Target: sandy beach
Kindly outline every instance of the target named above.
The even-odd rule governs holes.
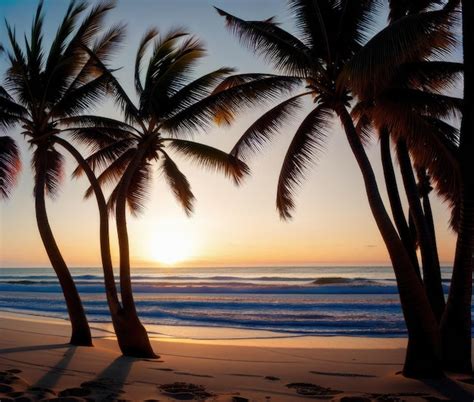
[[[457,374],[438,381],[418,381],[406,379],[398,374],[404,357],[405,339],[333,337],[310,337],[276,338],[265,337],[265,331],[248,331],[201,328],[154,328],[153,346],[161,358],[152,360],[121,357],[117,346],[106,327],[94,326],[94,348],[71,347],[67,344],[69,328],[65,321],[10,313],[0,313],[0,401],[58,400],[71,401],[96,400],[157,400],[161,401],[198,400],[242,402],[247,401],[295,401],[307,399],[342,401],[435,401],[440,400],[471,401],[474,397],[474,378]]]

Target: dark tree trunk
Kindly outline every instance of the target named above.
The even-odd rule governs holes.
[[[120,285],[123,307],[119,324],[127,334],[127,338],[122,341],[121,348],[124,354],[128,356],[153,358],[157,357],[153,350],[147,334],[146,330],[140,321],[136,310],[131,282],[130,267],[129,245],[126,214],[126,203],[128,190],[132,179],[144,156],[146,148],[144,144],[138,148],[136,156],[130,163],[120,181],[117,195],[116,206],[116,222],[119,245],[120,263]]]
[[[417,170],[417,174],[418,178],[419,186],[421,185],[423,189],[421,193],[424,215],[427,223],[430,234],[431,240],[438,257],[439,262],[439,257],[437,245],[436,232],[435,228],[433,215],[429,195],[432,190],[430,177],[429,177],[425,169],[421,168]]]
[[[336,111],[342,122],[350,146],[360,168],[363,177],[369,203],[371,210],[391,258],[397,282],[403,313],[407,327],[409,340],[403,372],[405,376],[417,378],[430,378],[442,376],[440,360],[440,336],[436,319],[432,311],[427,297],[419,278],[386,210],[379,192],[374,172],[353,124],[352,119],[344,105],[340,105]]]
[[[101,188],[92,170],[79,152],[70,144],[66,141],[58,137],[54,140],[68,150],[82,168],[87,176],[95,194],[98,206],[100,218],[100,233],[101,253],[106,293],[108,303],[114,329],[117,336],[117,340],[123,354],[129,356],[149,357],[149,354],[143,355],[142,350],[147,348],[143,346],[143,337],[139,331],[138,336],[136,328],[140,331],[145,331],[139,322],[137,322],[136,314],[127,315],[120,304],[117,293],[114,276],[110,248],[109,229],[109,225],[107,205]]]
[[[72,333],[70,343],[76,346],[92,346],[92,340],[91,333],[82,303],[78,292],[71,275],[58,247],[50,227],[46,209],[45,198],[45,193],[46,153],[39,150],[37,155],[40,159],[37,164],[36,179],[34,192],[35,198],[35,208],[37,224],[42,241],[50,261],[59,281],[65,299],[69,317],[72,328]]]
[[[403,244],[418,275],[421,281],[421,276],[419,264],[416,252],[416,243],[411,234],[408,223],[403,210],[393,165],[390,148],[390,133],[386,128],[382,128],[380,134],[380,140],[382,164],[387,191],[388,196],[395,224]]]
[[[430,303],[436,318],[440,323],[445,306],[444,295],[442,285],[439,261],[437,252],[431,238],[429,227],[425,218],[420,199],[420,195],[417,186],[407,146],[404,140],[400,139],[397,143],[397,155],[408,200],[412,217],[416,228],[422,261],[423,281]]]
[[[474,30],[472,26],[474,19],[474,4],[472,0],[462,0],[462,19],[464,62],[464,103],[459,152],[459,162],[461,173],[461,211],[451,285],[446,308],[441,324],[443,348],[443,362],[446,369],[457,372],[472,372],[471,353],[471,313],[473,252],[474,246],[474,176],[472,172],[474,172]]]

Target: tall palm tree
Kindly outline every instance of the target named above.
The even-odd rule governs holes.
[[[192,141],[187,137],[209,126],[228,99],[235,97],[240,89],[249,87],[245,82],[228,90],[218,84],[234,70],[227,68],[221,68],[195,79],[191,76],[196,63],[205,55],[205,50],[199,40],[180,29],[175,29],[165,34],[159,34],[155,28],[145,33],[137,51],[134,76],[138,103],[134,103],[106,65],[95,60],[109,77],[113,93],[124,114],[124,121],[107,119],[98,130],[94,121],[83,118],[82,129],[73,129],[76,139],[94,147],[95,151],[86,161],[95,170],[101,171],[98,180],[101,185],[112,183],[116,185],[109,199],[109,208],[114,208],[119,242],[121,304],[115,320],[116,330],[121,334],[118,338],[122,352],[127,355],[146,357],[154,356],[147,333],[137,314],[132,290],[127,221],[127,204],[133,215],[142,211],[147,191],[153,178],[152,167],[156,163],[178,201],[188,215],[192,212],[194,197],[189,182],[172,158],[171,150],[196,162],[199,166],[222,172],[237,183],[249,172],[247,166],[237,158],[213,147]],[[266,75],[267,81],[252,90],[275,94],[286,90],[292,81],[274,84],[274,80]],[[143,59],[153,41],[153,47],[145,71],[142,72]],[[80,166],[74,174],[79,175],[82,171]],[[245,91],[241,91],[241,97],[245,97]],[[86,197],[93,192],[89,188]]]
[[[24,135],[33,148],[32,165],[35,183],[34,190],[36,219],[41,238],[53,268],[56,273],[64,295],[72,327],[71,344],[88,346],[92,345],[91,333],[79,294],[67,265],[62,256],[49,223],[45,201],[45,195],[56,196],[60,185],[63,168],[63,156],[55,147],[67,142],[59,138],[63,119],[74,117],[99,99],[105,94],[107,87],[107,77],[103,74],[98,74],[92,59],[83,48],[84,44],[90,46],[102,57],[106,57],[112,51],[121,35],[122,27],[114,27],[98,38],[106,15],[114,6],[114,1],[105,1],[98,4],[80,21],[81,16],[87,8],[87,2],[71,1],[49,49],[45,49],[43,42],[43,2],[39,3],[32,25],[30,38],[25,38],[24,51],[16,39],[15,30],[7,23],[7,31],[11,49],[8,53],[9,67],[6,73],[5,86],[0,87],[0,121],[2,130],[10,129],[17,125],[21,125]],[[8,191],[13,182],[15,170],[18,165],[16,161],[16,150],[11,141],[2,139],[2,174],[9,174],[7,180],[2,182],[2,192]]]
[[[415,242],[420,245],[423,273],[423,280],[431,306],[438,321],[441,320],[445,305],[439,261],[433,224],[429,220],[426,212],[431,209],[427,193],[423,195],[423,206],[420,199],[422,195],[417,185],[412,164],[412,158],[420,172],[422,168],[428,169],[439,182],[441,187],[457,185],[457,166],[455,158],[458,137],[456,129],[440,119],[457,116],[463,100],[443,95],[442,91],[453,82],[462,70],[460,63],[421,60],[400,66],[400,70],[373,99],[363,99],[353,109],[352,116],[360,119],[361,115],[366,119],[359,121],[365,123],[364,129],[367,129],[367,121],[371,122],[380,133],[382,159],[388,194],[396,227],[405,246],[417,267]],[[396,144],[396,152],[410,209],[410,216],[416,228],[414,240],[411,235],[408,223],[404,215],[392,166],[389,141],[390,135]]]
[[[446,308],[441,327],[443,346],[443,358],[445,367],[452,371],[470,373],[472,369],[471,355],[472,351],[471,328],[472,281],[474,242],[474,179],[472,173],[474,169],[474,161],[472,157],[474,153],[474,33],[471,25],[474,18],[474,4],[470,1],[462,0],[462,26],[464,77],[464,98],[458,157],[461,182],[458,208],[460,212],[457,229],[458,235],[456,245],[451,285]]]
[[[409,335],[409,343],[403,373],[408,376],[416,377],[437,376],[441,375],[439,356],[440,342],[436,319],[431,309],[428,299],[409,256],[383,204],[373,170],[360,137],[349,112],[353,82],[348,79],[345,69],[348,64],[366,65],[368,55],[385,67],[388,59],[386,55],[406,61],[422,50],[430,53],[434,45],[441,49],[451,45],[450,40],[442,39],[448,34],[449,22],[446,12],[434,12],[416,26],[409,21],[402,21],[387,28],[375,36],[369,43],[369,49],[363,47],[373,14],[376,1],[372,1],[290,0],[290,5],[299,33],[297,37],[279,27],[273,18],[262,21],[246,21],[218,9],[219,14],[225,17],[229,29],[238,36],[243,43],[272,63],[283,79],[289,76],[300,78],[301,82],[306,84],[306,90],[288,98],[264,114],[245,132],[231,153],[238,157],[245,157],[251,150],[259,149],[278,132],[285,119],[293,116],[293,110],[299,106],[301,99],[306,96],[313,100],[313,106],[298,128],[288,149],[280,174],[277,190],[277,208],[282,218],[289,218],[294,207],[293,195],[302,178],[309,163],[315,157],[327,134],[327,126],[332,116],[336,115],[342,124],[348,141],[362,174],[370,207],[391,258],[397,280],[402,307]],[[431,38],[431,42],[414,41],[424,32]]]
[[[464,95],[461,127],[459,135],[459,147],[454,154],[458,165],[459,185],[455,188],[449,185],[449,181],[439,180],[436,186],[437,190],[452,204],[453,216],[452,224],[458,233],[449,295],[441,322],[443,365],[447,370],[461,372],[472,372],[471,352],[472,348],[471,333],[472,266],[472,258],[474,247],[474,183],[472,178],[474,143],[473,137],[474,127],[473,113],[474,85],[473,65],[474,33],[469,25],[474,17],[474,9],[471,1],[448,0],[444,6],[444,10],[454,10],[461,3],[462,19],[462,34],[464,85]],[[391,7],[401,16],[412,13],[409,17],[415,25],[421,20],[425,19],[426,13],[413,14],[439,4],[436,0],[424,0],[409,2],[414,6],[413,10],[407,9],[407,3],[402,0],[391,0]],[[375,63],[364,67],[373,70],[372,85],[375,86],[388,79],[387,70],[383,70]],[[358,81],[362,91],[366,75],[360,68],[356,75],[352,70],[352,78]],[[395,68],[399,63],[395,58],[392,62]],[[424,40],[422,35],[419,40]],[[425,36],[425,41],[429,39]]]

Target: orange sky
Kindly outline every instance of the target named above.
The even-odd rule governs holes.
[[[157,266],[175,260],[175,265],[192,266],[318,264],[389,264],[388,256],[369,210],[360,173],[338,124],[334,125],[324,153],[299,192],[295,217],[291,222],[281,222],[275,209],[275,194],[280,164],[297,124],[290,124],[283,129],[277,141],[266,147],[266,151],[250,161],[252,174],[239,189],[219,175],[199,170],[191,164],[178,158],[179,165],[187,176],[197,199],[194,215],[190,219],[180,210],[167,186],[158,175],[150,192],[145,213],[137,219],[130,218],[131,257],[133,266]],[[131,64],[138,41],[146,26],[157,25],[164,30],[171,25],[185,25],[203,38],[209,49],[210,57],[203,63],[199,72],[203,73],[224,65],[239,67],[243,71],[269,71],[267,67],[248,52],[224,29],[222,19],[215,14],[208,1],[197,2],[182,0],[173,2],[147,2],[147,7],[132,7],[130,2],[121,1],[112,19],[129,21],[129,33],[126,45],[115,61],[115,66],[125,66],[118,74],[128,88],[132,87]],[[94,200],[82,201],[82,195],[87,185],[84,180],[70,181],[70,173],[74,165],[70,162],[60,197],[48,204],[51,225],[69,266],[100,266],[97,214]],[[0,204],[0,266],[49,266],[36,228],[32,192],[32,180],[29,170],[29,149],[22,143],[24,171],[10,201]],[[289,21],[283,1],[238,1],[239,7],[231,0],[215,1],[211,3],[244,17],[265,18],[277,14],[285,24]],[[198,140],[228,151],[246,128],[263,109],[240,118],[232,128],[213,129]],[[446,208],[437,200],[433,204],[437,227],[440,256],[443,263],[450,264],[453,257],[454,237],[448,229]],[[21,6],[10,1],[0,2],[0,14],[16,24],[18,32],[23,32],[30,22],[36,1],[25,0]],[[53,7],[46,1],[48,32],[53,32],[67,3]],[[376,141],[369,152],[379,178],[381,173]],[[102,114],[118,116],[114,106],[108,105],[100,110]],[[5,69],[5,58],[0,61],[0,73]],[[11,133],[21,142],[18,130]],[[115,254],[117,249],[115,240],[112,246]],[[0,36],[4,37],[3,25]]]

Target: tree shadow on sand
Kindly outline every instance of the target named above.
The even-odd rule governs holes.
[[[66,375],[66,371],[76,351],[77,347],[63,344],[62,347],[67,347],[67,348],[62,358],[44,375],[39,379],[36,382],[33,386],[38,387],[50,388],[54,388],[62,376]]]
[[[133,364],[137,359],[123,356],[117,358],[92,380],[83,382],[79,387],[66,389],[57,394],[62,397],[84,397],[91,398],[95,400],[114,400],[121,399],[120,396],[125,393],[124,387],[127,383],[127,379]]]

